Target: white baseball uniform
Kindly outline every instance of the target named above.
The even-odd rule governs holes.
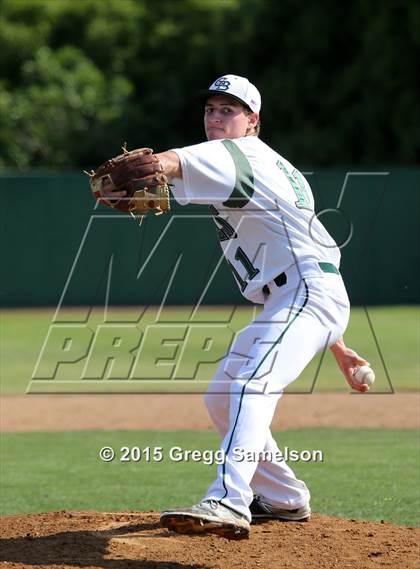
[[[280,451],[270,432],[270,426],[277,403],[285,388],[298,377],[317,352],[335,343],[344,333],[349,317],[349,300],[339,271],[340,251],[314,213],[314,201],[310,187],[303,175],[286,160],[254,135],[232,140],[216,140],[174,150],[179,155],[184,179],[173,179],[172,193],[180,204],[209,204],[216,224],[223,251],[245,298],[265,305],[258,317],[238,335],[211,382],[205,400],[210,416],[223,438],[221,447],[225,453],[225,462],[218,467],[218,476],[203,499],[217,500],[251,519],[249,508],[254,491],[263,496],[273,505],[285,509],[299,508],[309,502],[309,491],[280,456]],[[263,451],[268,460],[258,460]]]

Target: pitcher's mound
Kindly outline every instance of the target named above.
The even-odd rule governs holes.
[[[135,513],[58,512],[54,513],[7,516],[1,519],[0,536],[0,567],[81,568],[119,569],[131,568],[146,569],[216,568],[305,569],[311,568],[364,569],[384,567],[409,569],[420,566],[418,549],[420,530],[383,523],[343,519],[314,514],[309,523],[289,523],[274,521],[253,525],[250,540],[229,541],[216,536],[194,536],[178,535],[160,527],[158,513]]]

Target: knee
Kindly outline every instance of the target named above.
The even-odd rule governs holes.
[[[212,421],[218,430],[222,433],[225,431],[227,426],[229,413],[228,402],[228,397],[227,395],[211,393],[205,393],[204,401],[209,415]]]

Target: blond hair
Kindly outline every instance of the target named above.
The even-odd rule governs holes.
[[[254,127],[253,131],[248,134],[247,136],[259,136],[261,128],[261,119],[259,118],[257,123]],[[244,105],[243,104],[245,114],[248,115],[254,114],[253,113],[253,112],[248,106]]]

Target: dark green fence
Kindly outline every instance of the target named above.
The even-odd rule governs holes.
[[[9,206],[2,213],[3,274],[1,288],[2,305],[7,306],[66,305],[102,305],[105,301],[112,305],[159,304],[164,297],[166,304],[194,304],[199,301],[205,304],[242,303],[243,299],[225,262],[219,264],[221,252],[212,220],[207,207],[180,207],[174,204],[172,215],[147,218],[141,228],[130,217],[106,208],[96,207],[88,189],[86,176],[77,173],[51,174],[1,176],[0,180],[3,203]],[[342,249],[342,272],[353,304],[419,303],[420,260],[419,256],[420,184],[420,171],[415,169],[387,169],[381,168],[361,173],[343,169],[305,172],[313,188],[319,214],[323,222],[339,243],[349,242]]]

